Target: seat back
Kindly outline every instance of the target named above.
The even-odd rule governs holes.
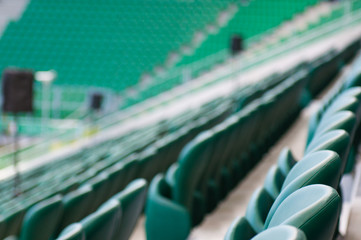
[[[205,131],[199,135],[184,148],[181,153],[178,160],[179,166],[177,173],[175,184],[173,190],[173,197],[176,202],[184,206],[191,214],[193,210],[193,199],[194,193],[200,178],[201,180],[202,173],[206,166],[209,155],[209,151],[205,151],[209,148],[209,144],[213,135],[211,131]]]
[[[268,213],[274,202],[274,198],[263,188],[258,188],[253,194],[248,204],[245,216],[254,230],[256,230],[256,232],[261,232],[264,228],[264,224],[267,217]]]
[[[282,150],[278,158],[277,165],[283,176],[286,176],[292,168],[296,163],[297,162],[290,149],[286,147],[287,148],[282,149]]]
[[[339,157],[335,152],[329,151],[319,151],[306,156],[294,166],[286,178],[282,187],[281,193],[279,195],[275,200],[268,214],[267,218],[265,222],[265,228],[267,228],[275,212],[282,202],[291,194],[297,190],[305,186],[313,184],[324,184],[332,187],[337,188],[339,181],[341,173],[341,161]]]
[[[4,220],[3,216],[0,216],[0,239],[2,239],[7,236],[5,236],[6,225],[5,218]]]
[[[322,118],[329,117],[336,113],[340,111],[347,110],[352,112],[356,114],[358,112],[359,106],[359,102],[356,98],[352,97],[343,97],[341,98],[337,98],[327,109],[324,113],[323,112]]]
[[[58,240],[85,240],[85,234],[81,224],[79,223],[73,223],[67,227],[62,231],[57,239]]]
[[[114,232],[116,226],[119,226],[119,222],[121,217],[121,206],[117,200],[112,199],[106,202],[106,203],[99,207],[99,209],[82,220],[80,222],[84,230],[85,234],[87,240],[112,240]]]
[[[286,225],[282,225],[274,227],[273,227],[262,232],[258,234],[253,238],[250,240],[271,240],[275,239],[280,240],[307,240],[306,236],[303,231],[295,227]]]
[[[90,213],[94,211],[103,203],[105,199],[106,193],[110,187],[108,183],[108,174],[104,172],[97,175],[91,179],[91,180],[87,183],[91,185],[93,193],[92,196],[93,196],[93,200],[91,206],[89,207]]]
[[[346,131],[342,130],[331,130],[333,131],[325,132],[326,133],[320,135],[312,140],[307,147],[305,151],[305,156],[310,153],[322,150],[330,150],[336,152],[344,162],[347,157],[348,153],[348,146],[350,142],[350,137],[349,135]]]
[[[78,189],[71,192],[64,196],[63,200],[64,213],[60,221],[58,230],[61,231],[66,227],[71,224],[79,221],[85,217],[89,213],[89,209],[92,204],[92,187],[89,185],[84,185]]]
[[[273,165],[269,170],[267,173],[264,183],[264,187],[267,192],[271,195],[273,199],[276,199],[279,194],[283,184],[285,178],[281,171],[277,166]]]
[[[233,221],[226,234],[225,239],[226,240],[248,240],[255,236],[256,234],[256,232],[252,227],[248,221],[245,217],[239,217]]]
[[[129,239],[130,236],[143,209],[145,201],[147,190],[147,182],[143,179],[139,179],[132,182],[122,191],[114,196],[112,199],[116,199],[120,204],[122,209],[122,216],[121,221],[119,226],[116,226],[115,232],[113,236],[114,239]]]
[[[302,188],[296,191],[286,198],[277,209],[270,222],[268,228],[270,228],[281,225],[290,225],[300,229],[304,232],[308,239],[312,239],[327,240],[332,239],[333,235],[334,235],[340,212],[342,202],[340,196],[334,188],[323,185],[311,185]]]
[[[316,129],[314,137],[321,135],[326,132],[339,129],[344,130],[351,136],[352,136],[355,129],[356,123],[356,119],[355,114],[349,111],[341,111],[336,113],[328,118],[323,118]]]
[[[152,181],[150,185],[147,199],[145,229],[146,227],[146,237],[150,240],[167,239],[171,238],[177,240],[186,239],[191,229],[191,221],[189,213],[184,207],[173,202],[171,198],[171,188],[165,180],[162,174],[158,174]]]
[[[61,195],[57,195],[35,205],[28,210],[24,218],[20,236],[20,240],[47,240],[54,237],[55,232],[61,217],[63,213],[62,196]]]

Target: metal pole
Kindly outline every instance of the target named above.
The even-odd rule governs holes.
[[[20,173],[18,167],[18,154],[19,146],[18,142],[19,138],[18,131],[18,118],[17,113],[14,113],[14,126],[12,130],[13,132],[13,144],[14,148],[13,159],[13,166],[15,171],[14,182],[14,189],[13,193],[14,197],[18,196],[21,192],[20,185],[21,184]]]

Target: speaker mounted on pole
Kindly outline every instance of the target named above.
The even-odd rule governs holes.
[[[29,70],[11,69],[6,69],[3,74],[2,86],[3,96],[3,104],[2,108],[3,112],[12,113],[33,112],[33,90],[34,76],[33,72]]]

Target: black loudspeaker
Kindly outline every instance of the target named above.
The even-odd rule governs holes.
[[[8,69],[3,72],[2,86],[3,96],[3,107],[2,105],[3,112],[19,113],[20,112],[33,112],[33,90],[34,76],[33,72],[26,70],[12,69]]]
[[[91,106],[90,106],[92,110],[100,110],[102,105],[103,99],[103,95],[100,93],[93,93],[91,97]]]
[[[244,47],[243,44],[243,40],[242,36],[238,35],[233,35],[231,39],[230,49],[233,56],[234,55],[235,55],[243,51]]]

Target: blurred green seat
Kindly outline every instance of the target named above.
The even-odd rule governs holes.
[[[341,175],[341,160],[337,154],[337,153],[330,151],[318,151],[307,155],[296,164],[291,170],[287,176],[282,187],[281,191],[279,195],[275,200],[267,216],[265,223],[265,228],[268,228],[270,222],[275,212],[282,202],[291,194],[297,190],[305,186],[313,184],[323,184],[328,185],[337,189]]]
[[[265,189],[270,195],[273,199],[276,199],[280,192],[284,181],[285,180],[285,176],[283,175],[281,171],[278,167],[274,165],[274,166],[271,167],[267,173],[264,183],[264,187]]]
[[[257,232],[254,230],[248,221],[245,217],[240,217],[236,219],[232,222],[232,223],[228,230],[224,239],[227,240],[248,240],[255,236]]]
[[[344,130],[351,136],[352,136],[356,126],[356,119],[355,114],[349,111],[340,111],[327,118],[326,117],[321,120],[316,129],[314,136],[313,135],[314,138],[326,132],[339,129]]]
[[[70,225],[63,230],[57,239],[58,240],[85,240],[85,234],[81,224],[79,223],[74,223]]]
[[[275,239],[280,240],[307,240],[306,236],[303,232],[303,231],[295,227],[287,225],[281,225],[279,226],[273,227],[266,230],[258,234],[250,240],[271,240]]]
[[[249,223],[256,232],[261,232],[264,228],[264,224],[267,217],[268,213],[274,202],[274,198],[263,188],[259,188],[254,191],[254,192],[251,197],[251,198],[248,203],[246,212],[245,217],[248,221]]]
[[[92,188],[92,193],[93,191],[91,204],[89,208],[90,213],[96,210],[106,199],[107,193],[109,190],[108,178],[108,174],[104,172],[103,172],[90,179],[87,184],[89,184]]]
[[[271,219],[267,229],[281,225],[288,225],[293,226],[303,231],[308,239],[314,239],[327,240],[332,239],[336,230],[342,202],[340,197],[336,190],[328,186],[316,184],[304,187],[296,191],[287,197],[278,207]]]
[[[40,240],[47,240],[53,238],[57,227],[62,216],[63,212],[62,195],[57,195],[35,205],[28,210],[24,218],[19,239],[22,240],[29,240],[33,239]]]
[[[348,152],[347,146],[348,146],[350,142],[350,138],[348,133],[346,131],[342,130],[331,130],[320,135],[313,139],[307,146],[304,154],[306,155],[312,152],[323,150],[331,150],[336,152],[340,157],[343,161],[347,158]]]
[[[118,201],[120,205],[122,210],[122,214],[121,218],[120,225],[116,225],[114,230],[113,239],[129,239],[140,215],[143,209],[146,197],[147,191],[147,182],[143,179],[138,179],[133,181],[123,190],[111,198]]]
[[[277,162],[277,166],[281,172],[284,177],[287,175],[292,168],[297,162],[290,149],[286,147],[285,148],[284,147],[279,155]]]
[[[85,235],[85,239],[90,240],[109,240],[113,239],[113,235],[115,231],[115,227],[120,225],[120,221],[122,213],[121,206],[117,200],[113,199],[114,200],[108,201],[98,208],[99,209],[82,220],[80,222],[84,231]]]
[[[64,213],[59,223],[58,232],[62,231],[66,227],[71,224],[79,221],[91,212],[89,210],[92,205],[93,196],[92,187],[89,185],[85,185],[71,192],[64,196],[62,201],[64,208]]]
[[[146,235],[147,239],[154,240],[169,239],[169,235],[175,240],[182,240],[186,239],[192,226],[190,215],[186,208],[175,202],[170,199],[172,192],[170,186],[166,182],[162,174],[158,174],[152,181],[150,185],[146,206],[146,223],[145,221]],[[177,227],[173,226],[175,221]]]

